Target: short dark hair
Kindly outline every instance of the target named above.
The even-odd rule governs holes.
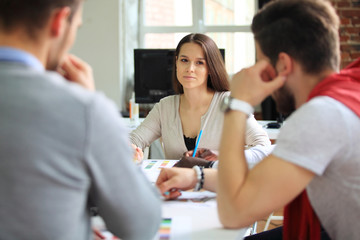
[[[328,1],[324,0],[274,0],[265,5],[254,17],[251,28],[257,42],[262,51],[270,60],[274,66],[280,52],[285,52],[298,61],[302,66],[305,72],[314,74],[329,68],[335,70],[339,69],[340,58],[339,35],[338,31],[339,25],[339,19],[334,9]]]
[[[215,42],[209,37],[203,34],[196,33],[192,33],[182,38],[177,47],[175,51],[175,56],[173,67],[173,85],[175,93],[184,93],[183,88],[177,78],[176,71],[176,60],[179,55],[182,46],[186,43],[195,43],[199,45],[203,49],[205,57],[206,62],[208,67],[209,75],[207,82],[207,87],[215,91],[229,91],[229,84],[228,77],[222,56]]]
[[[52,11],[57,8],[65,7],[67,6],[71,8],[71,13],[69,17],[69,21],[71,21],[74,14],[83,0],[0,0],[0,30],[6,32],[11,32],[15,28],[20,26],[25,28],[28,33],[30,37],[35,37],[35,32],[40,29],[44,27]]]

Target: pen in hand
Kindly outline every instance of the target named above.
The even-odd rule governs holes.
[[[199,133],[196,143],[193,153],[192,157],[195,157],[197,150],[199,145],[200,139],[202,135],[203,130],[205,127],[209,118],[209,116],[208,116],[205,121]]]
[[[202,135],[203,129],[201,129],[199,133],[199,135],[197,139],[195,147],[193,153],[192,157],[195,157],[196,153],[199,143],[200,139]]]

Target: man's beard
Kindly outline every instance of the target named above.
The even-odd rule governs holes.
[[[295,111],[295,100],[294,96],[290,90],[284,85],[284,86],[279,89],[272,94],[272,96],[274,99],[276,103],[277,109],[277,111],[285,116],[289,116],[291,113]]]

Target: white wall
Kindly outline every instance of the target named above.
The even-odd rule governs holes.
[[[83,26],[79,29],[77,39],[71,51],[74,54],[78,56],[87,62],[92,66],[94,73],[95,83],[97,90],[103,92],[121,108],[124,100],[121,96],[120,79],[120,43],[119,39],[120,33],[119,7],[122,0],[86,0],[84,4],[83,21]]]

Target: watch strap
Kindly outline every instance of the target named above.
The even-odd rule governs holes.
[[[248,115],[249,116],[254,113],[254,109],[250,104],[246,102],[235,98],[231,98],[231,100],[229,104],[229,108],[232,110],[240,111]]]

